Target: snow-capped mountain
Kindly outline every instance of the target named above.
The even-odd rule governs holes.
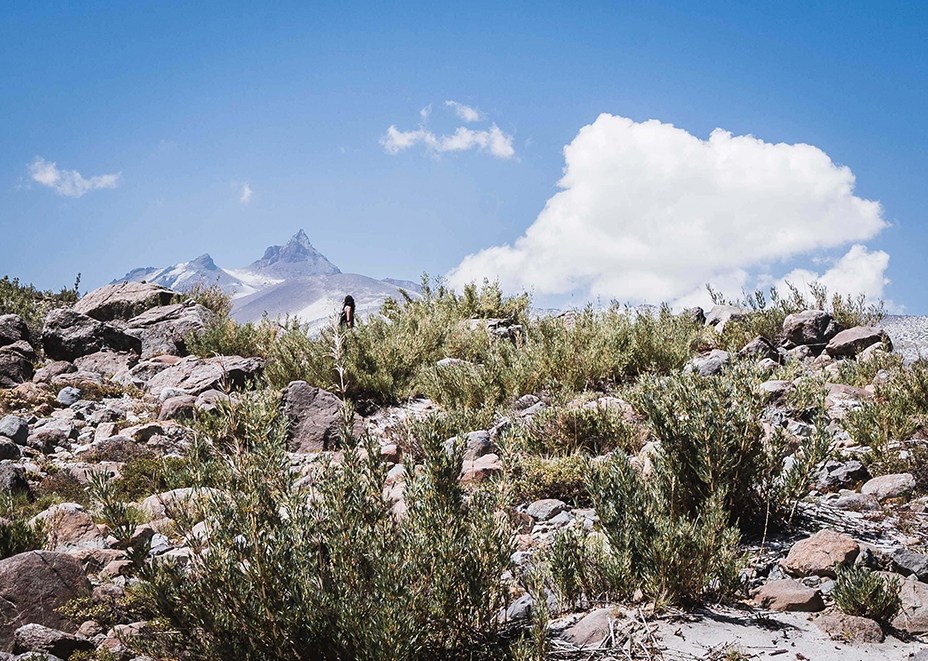
[[[343,273],[321,253],[313,247],[306,233],[301,228],[284,246],[269,246],[260,259],[241,269],[220,268],[207,253],[193,260],[161,268],[151,267],[135,269],[113,282],[138,281],[153,282],[182,292],[197,284],[218,284],[233,297],[232,317],[239,322],[256,321],[266,313],[272,318],[296,316],[313,326],[319,326],[327,322],[332,313],[340,308],[345,295],[352,295],[356,303],[356,313],[364,317],[376,312],[388,297],[401,299],[400,288],[415,296],[422,290],[415,282],[390,278],[379,280],[362,275]]]

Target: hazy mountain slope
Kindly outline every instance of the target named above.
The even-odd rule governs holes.
[[[315,275],[328,275],[339,274],[340,270],[323,255],[314,248],[302,228],[283,246],[271,246],[266,249],[262,258],[249,265],[245,270],[252,273],[282,280]]]
[[[251,293],[257,289],[248,286],[241,280],[227,271],[217,266],[209,254],[204,254],[199,257],[188,262],[183,262],[163,268],[151,267],[134,269],[121,278],[115,279],[112,283],[127,281],[139,282],[144,281],[154,283],[177,290],[185,290],[196,284],[202,284],[209,285],[218,283],[227,293]]]
[[[385,282],[357,274],[338,273],[331,275],[319,275],[290,279],[251,295],[236,299],[232,315],[235,320],[241,322],[259,320],[265,312],[272,318],[289,314],[299,316],[301,320],[314,326],[320,326],[326,323],[333,312],[340,310],[345,294],[351,294],[355,300],[357,314],[363,318],[378,311],[387,297],[403,300],[398,288]]]

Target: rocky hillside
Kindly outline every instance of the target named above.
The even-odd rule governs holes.
[[[928,617],[928,365],[902,360],[877,316],[858,308],[751,310],[735,304],[683,313],[607,310],[537,316],[491,287],[464,296],[430,291],[347,335],[265,326],[214,329],[214,311],[159,284],[112,284],[47,313],[38,329],[9,313],[0,321],[0,658],[97,659],[433,659],[925,659]],[[272,270],[284,250],[260,260]],[[294,279],[358,277],[336,273]]]
[[[378,311],[387,298],[401,298],[400,288],[416,296],[420,288],[416,283],[392,279],[379,280],[358,274],[344,274],[312,245],[302,228],[282,246],[276,245],[268,247],[261,258],[243,268],[231,269],[218,267],[208,253],[190,261],[159,268],[153,267],[137,268],[111,283],[132,282],[149,282],[182,292],[196,285],[218,285],[233,298],[233,317],[240,322],[258,321],[266,311],[273,318],[289,315],[317,327],[325,324],[334,309],[338,308],[346,295],[350,294],[356,299],[358,315],[365,317]]]

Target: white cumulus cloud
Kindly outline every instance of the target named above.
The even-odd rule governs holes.
[[[514,158],[513,137],[505,133],[494,122],[488,130],[474,130],[459,126],[453,134],[439,136],[422,126],[412,131],[400,131],[392,124],[379,142],[389,154],[396,154],[417,145],[423,145],[428,153],[436,154],[475,149],[488,152],[495,157],[508,160]]]
[[[249,184],[245,183],[242,187],[241,191],[240,202],[243,204],[247,204],[251,198],[253,194],[253,192]]]
[[[446,276],[453,286],[496,277],[508,291],[530,290],[543,295],[574,294],[633,302],[680,302],[692,297],[706,283],[722,283],[736,290],[752,281],[752,272],[765,271],[779,261],[869,240],[887,226],[880,203],[854,196],[855,177],[848,167],[834,164],[825,152],[809,144],[776,144],[715,129],[705,141],[669,124],[654,120],[640,122],[603,113],[564,148],[565,166],[559,185],[563,190],[551,197],[532,225],[511,245],[495,246],[468,256]],[[869,251],[858,245],[820,278],[826,284],[845,282],[878,295],[885,281],[886,253]]]
[[[100,175],[85,179],[77,170],[60,170],[55,163],[37,156],[29,166],[29,170],[32,180],[50,188],[60,195],[78,198],[93,190],[111,188],[116,188],[121,180],[121,173]]]
[[[480,111],[475,108],[450,100],[444,102],[446,106],[451,108],[460,119],[465,122],[473,122],[478,121],[482,118]]]

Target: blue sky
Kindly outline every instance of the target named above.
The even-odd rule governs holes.
[[[881,295],[912,313],[928,313],[923,252],[928,238],[925,110],[928,106],[928,5],[921,3],[752,3],[575,3],[471,3],[459,8],[436,3],[207,3],[9,2],[0,19],[0,272],[56,289],[82,272],[84,287],[96,287],[138,266],[162,266],[209,252],[221,266],[241,267],[303,227],[316,246],[344,271],[414,279],[423,271],[441,275],[459,266],[467,255],[515,242],[537,220],[565,171],[564,149],[603,112],[640,123],[653,118],[705,141],[716,127],[771,143],[812,144],[857,177],[853,195],[880,202],[883,230],[860,228],[831,240],[826,227],[814,246],[718,268],[721,279],[740,268],[748,284],[772,281],[798,269],[822,273],[858,244],[890,256]],[[672,274],[673,285],[625,289],[626,279],[664,280],[661,263],[593,282],[579,274],[575,291],[543,291],[540,300],[575,300],[617,292],[656,292],[684,300],[682,278],[702,279],[705,269]],[[462,127],[479,134],[495,126],[510,142],[514,156],[500,158],[489,149],[430,150],[424,142],[389,154],[382,140],[390,127],[412,133],[420,128],[440,140]],[[77,197],[33,178],[53,163],[60,173],[77,170],[90,189],[96,176],[120,175]],[[466,123],[445,102],[451,100],[479,110],[479,121]],[[744,244],[721,241],[718,254],[739,252]],[[564,257],[558,267],[570,278],[573,262]],[[419,113],[432,105],[426,123]]]

